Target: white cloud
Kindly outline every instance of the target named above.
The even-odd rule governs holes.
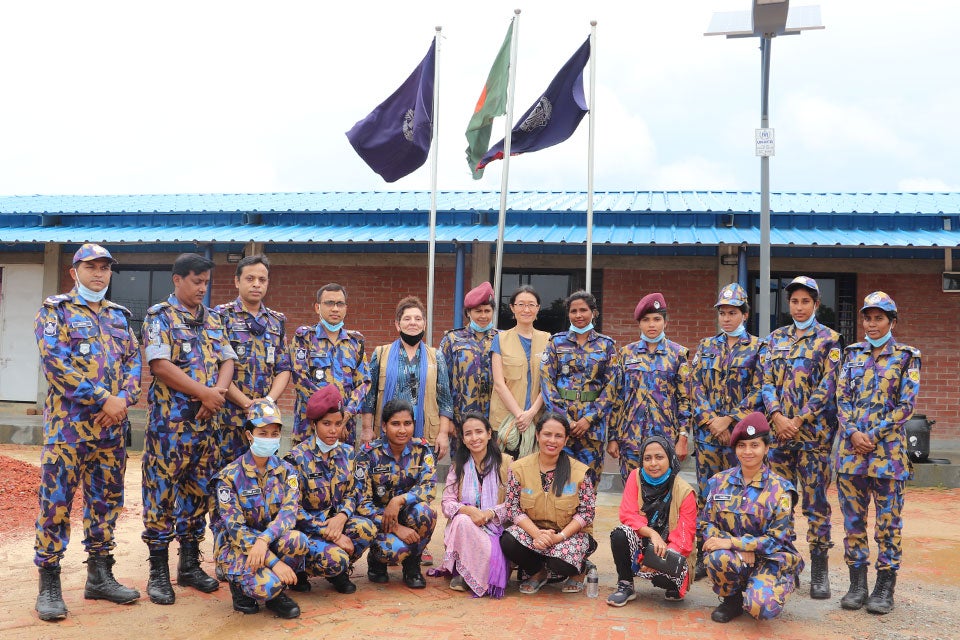
[[[905,192],[921,192],[954,191],[960,191],[960,185],[950,184],[938,178],[913,177],[900,180],[897,185],[897,190]]]

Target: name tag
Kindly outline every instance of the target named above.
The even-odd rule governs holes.
[[[240,493],[241,496],[247,497],[256,495],[260,495],[262,493],[260,488],[253,488],[251,489],[245,490]]]
[[[372,473],[377,474],[382,474],[391,472],[390,466],[386,465],[381,465],[373,468]]]
[[[309,479],[322,478],[324,477],[324,474],[320,473],[312,473],[307,476]]]
[[[93,322],[87,319],[83,319],[81,320],[73,321],[72,320],[70,324],[71,328],[89,328],[93,327]]]
[[[556,348],[557,353],[573,353],[574,351],[575,350],[571,347],[566,347],[560,346]]]
[[[732,496],[728,494],[717,494],[711,499],[715,502],[721,502],[730,501],[732,498]]]

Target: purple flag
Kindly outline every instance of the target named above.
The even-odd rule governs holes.
[[[512,130],[511,141],[511,155],[537,151],[556,145],[568,139],[576,130],[587,110],[583,86],[583,69],[590,56],[589,37],[557,74],[544,93],[519,120]],[[488,150],[476,167],[481,170],[491,161],[503,158],[504,139]]]
[[[435,50],[435,38],[424,58],[402,85],[389,97],[350,130],[346,134],[352,146],[364,161],[387,182],[393,182],[411,173],[423,165],[428,156],[432,138]]]

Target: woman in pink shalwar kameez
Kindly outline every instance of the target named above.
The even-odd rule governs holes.
[[[503,530],[505,508],[504,504],[507,472],[512,458],[501,453],[496,443],[490,423],[484,416],[476,413],[468,413],[458,434],[463,446],[456,448],[442,498],[441,508],[448,521],[444,536],[446,551],[441,565],[430,574],[435,576],[452,575],[450,589],[465,591],[468,586],[476,597],[487,595],[496,598],[502,597],[507,583],[507,562],[500,549],[499,538]]]

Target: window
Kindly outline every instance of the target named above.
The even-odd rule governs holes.
[[[844,344],[850,344],[856,341],[856,331],[857,309],[855,304],[856,292],[856,282],[854,274],[821,274],[811,273],[807,275],[815,279],[820,289],[820,305],[817,315],[818,322],[841,333]],[[785,287],[798,275],[773,272],[771,276],[771,298],[770,321],[772,329],[789,324],[792,320],[789,311],[789,300]],[[750,330],[756,333],[759,323],[758,297],[759,293],[759,274],[751,272],[750,281],[752,318]]]
[[[132,312],[131,327],[139,337],[141,333],[141,327],[148,308],[155,304],[166,300],[173,291],[173,285],[170,266],[154,270],[146,268],[116,268],[111,279],[111,285],[108,294],[109,299],[128,308]]]
[[[501,282],[501,298],[498,307],[498,328],[507,329],[516,324],[509,306],[510,295],[521,285],[531,285],[541,297],[541,305],[537,319],[534,324],[535,328],[552,333],[566,331],[570,325],[565,308],[565,300],[572,292],[585,288],[585,274],[583,270],[561,270],[522,269],[518,270],[503,270]],[[593,292],[602,306],[602,290],[600,272],[594,271],[592,278]],[[599,318],[595,323],[597,331],[601,330]]]

